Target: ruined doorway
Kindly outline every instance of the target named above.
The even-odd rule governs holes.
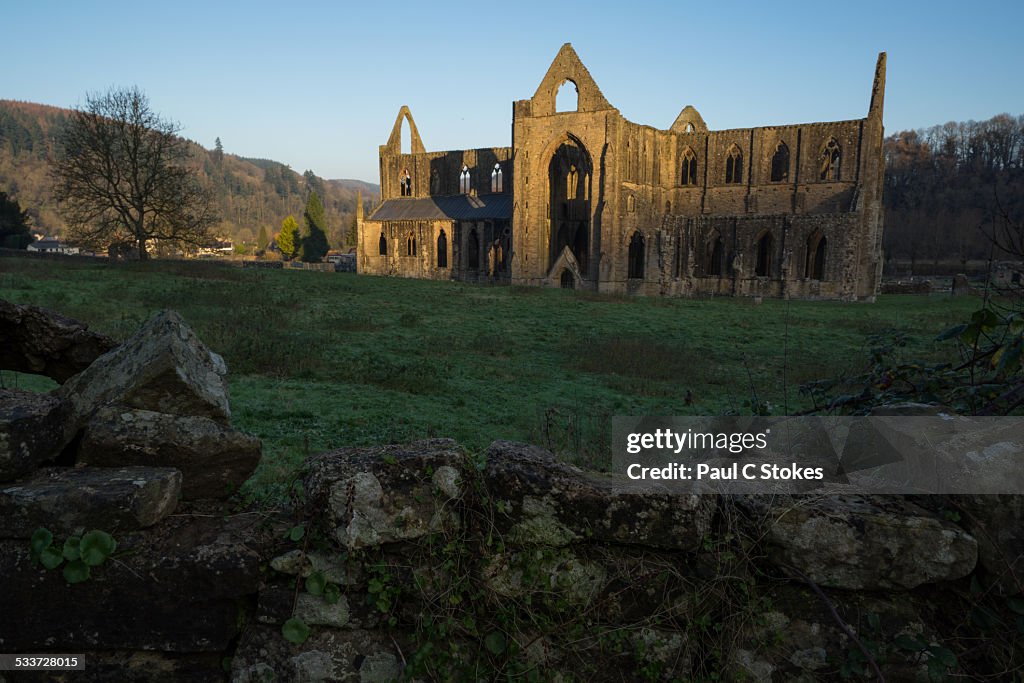
[[[575,279],[573,275],[570,270],[566,269],[562,271],[560,279],[560,284],[561,288],[566,289],[575,289]]]
[[[589,154],[580,142],[570,137],[560,144],[553,154],[549,167],[550,246],[549,255],[549,268],[553,267],[565,247],[570,249],[578,265],[582,276],[586,278],[590,244],[590,190],[592,171]]]

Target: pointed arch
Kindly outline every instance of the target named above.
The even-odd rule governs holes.
[[[755,275],[759,277],[769,277],[772,271],[774,250],[774,240],[771,231],[765,231],[757,240],[755,248],[756,253],[755,270]]]
[[[841,156],[842,158],[841,147],[835,138],[831,137],[822,147],[820,158],[820,180],[830,182],[836,182],[840,180]]]
[[[680,181],[680,185],[687,186],[693,186],[697,185],[697,178],[698,168],[696,155],[691,147],[687,146],[682,153],[682,159]]]
[[[448,245],[445,230],[441,229],[437,241],[437,250],[436,254],[437,262],[437,267],[442,268],[448,268]]]
[[[783,141],[779,141],[772,156],[771,163],[770,178],[771,182],[783,182],[788,181],[789,177],[790,159],[790,154],[788,146]]]
[[[400,196],[406,197],[407,196],[412,196],[412,185],[410,171],[406,168],[400,174]]]
[[[383,256],[387,256],[387,240],[383,230],[382,229],[380,236],[378,246],[379,255]]]
[[[806,245],[807,249],[805,267],[805,278],[815,280],[824,280],[827,258],[827,239],[820,230],[815,230],[808,238]]]
[[[579,139],[568,133],[553,139],[543,155],[548,159],[548,200],[546,212],[549,219],[549,269],[554,267],[565,246],[570,249],[582,274],[587,272],[591,245],[590,235],[591,217],[590,185],[592,181],[593,166],[590,153]]]
[[[461,194],[469,194],[471,190],[471,173],[467,165],[463,165],[460,174],[460,178],[459,185]]]
[[[643,279],[645,275],[645,240],[643,234],[638,230],[633,233],[630,240],[628,252],[628,277],[632,279]]]
[[[555,109],[556,113],[567,112],[575,112],[579,111],[579,88],[573,79],[567,78],[558,87],[555,98]]]
[[[741,184],[743,176],[743,155],[741,149],[735,144],[731,144],[727,151],[726,159],[725,184]]]
[[[407,239],[407,243],[406,256],[416,256],[416,238],[414,232],[409,232]]]
[[[402,127],[403,123],[407,123],[409,132],[410,142],[410,150],[412,154],[425,153],[425,149],[417,128],[408,106],[403,105],[400,109],[391,133],[388,140],[387,145],[392,154],[402,154]]]

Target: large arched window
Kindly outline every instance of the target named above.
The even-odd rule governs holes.
[[[560,85],[555,97],[556,112],[574,112],[578,111],[578,88],[575,82],[571,80],[566,80]]]
[[[807,241],[807,255],[805,267],[805,277],[809,279],[818,280],[823,280],[825,271],[827,252],[827,240],[821,232],[817,231],[810,235]]]
[[[827,143],[823,146],[820,162],[820,180],[834,182],[838,181],[840,176],[841,149],[838,143],[834,138],[830,138]]]
[[[412,196],[411,179],[410,172],[406,169],[402,171],[400,178],[400,196]]]
[[[503,185],[502,172],[500,164],[496,163],[491,175],[491,191],[494,193],[499,193],[503,192]]]
[[[759,239],[756,246],[756,252],[755,275],[759,277],[766,277],[771,275],[773,250],[773,239],[770,232],[766,232]]]
[[[696,155],[689,146],[683,151],[682,160],[680,184],[686,186],[690,186],[697,185],[697,162]]]
[[[447,245],[447,237],[445,231],[441,230],[437,240],[437,267],[442,268],[448,268]]]
[[[628,278],[641,279],[644,277],[645,264],[645,239],[640,231],[634,232],[630,241],[628,255]]]
[[[733,144],[727,149],[725,184],[741,184],[743,173],[743,155],[737,145]]]
[[[460,175],[460,193],[465,194],[469,194],[471,189],[471,173],[467,166],[463,165]]]
[[[788,180],[790,161],[790,155],[788,146],[783,142],[780,141],[776,148],[771,161],[771,167],[770,178],[771,182],[783,182]]]
[[[416,256],[416,239],[414,233],[409,233],[407,240],[407,249],[406,256]]]
[[[379,255],[383,256],[387,254],[387,240],[383,231],[382,230],[379,240]]]

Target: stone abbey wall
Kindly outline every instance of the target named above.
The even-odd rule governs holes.
[[[402,107],[387,144],[380,147],[382,203],[370,216],[360,217],[359,270],[364,273],[570,287],[611,292],[668,295],[735,295],[871,299],[877,291],[880,271],[883,112],[885,53],[879,55],[868,114],[865,119],[718,131],[710,130],[697,110],[687,105],[667,131],[627,121],[606,99],[570,45],[564,45],[532,98],[513,103],[513,147],[427,153],[407,107]],[[576,109],[557,111],[556,98],[563,88],[576,89]],[[401,128],[409,123],[412,153],[401,152]],[[459,197],[486,205],[474,213],[451,202]],[[383,233],[389,249],[379,244]],[[500,187],[493,181],[500,169]]]

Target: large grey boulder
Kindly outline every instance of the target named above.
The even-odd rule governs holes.
[[[764,522],[770,557],[775,563],[795,568],[821,586],[855,590],[910,589],[925,584],[959,579],[972,572],[977,562],[979,544],[965,530],[902,498],[877,496],[835,495],[831,496],[811,496],[745,497],[738,503]]]
[[[85,370],[64,384],[58,393],[72,404],[74,423],[82,424],[101,407],[114,404],[183,416],[201,416],[227,424],[230,412],[225,376],[227,369],[222,358],[208,349],[177,312],[166,310],[155,315],[119,347],[98,358]]]
[[[0,485],[0,537],[28,539],[37,527],[45,527],[55,533],[71,534],[82,530],[99,529],[110,532],[134,530],[154,525],[173,512],[178,503],[181,484],[181,473],[171,468],[130,467],[126,468],[49,468],[40,470],[27,479]]]
[[[45,375],[59,382],[63,382],[86,368],[98,357],[117,346],[117,341],[105,335],[88,330],[86,324],[34,306],[19,305],[0,299],[0,368],[20,372]]]
[[[379,545],[418,538],[459,522],[447,502],[462,495],[461,471],[466,455],[460,446],[450,439],[432,439],[405,445],[343,449],[314,456],[307,461],[307,473],[304,482],[309,507],[320,517],[326,517],[330,532],[342,546],[352,549]]]
[[[57,456],[68,441],[64,426],[67,415],[67,405],[55,396],[11,389],[0,389],[0,482],[11,480],[30,472],[44,462]]]
[[[77,462],[95,466],[120,466],[139,465],[176,468],[182,472],[182,499],[225,498],[237,489],[251,474],[260,461],[261,443],[259,439],[204,417],[183,417],[145,410],[116,407],[103,407],[87,423],[78,451]]]

